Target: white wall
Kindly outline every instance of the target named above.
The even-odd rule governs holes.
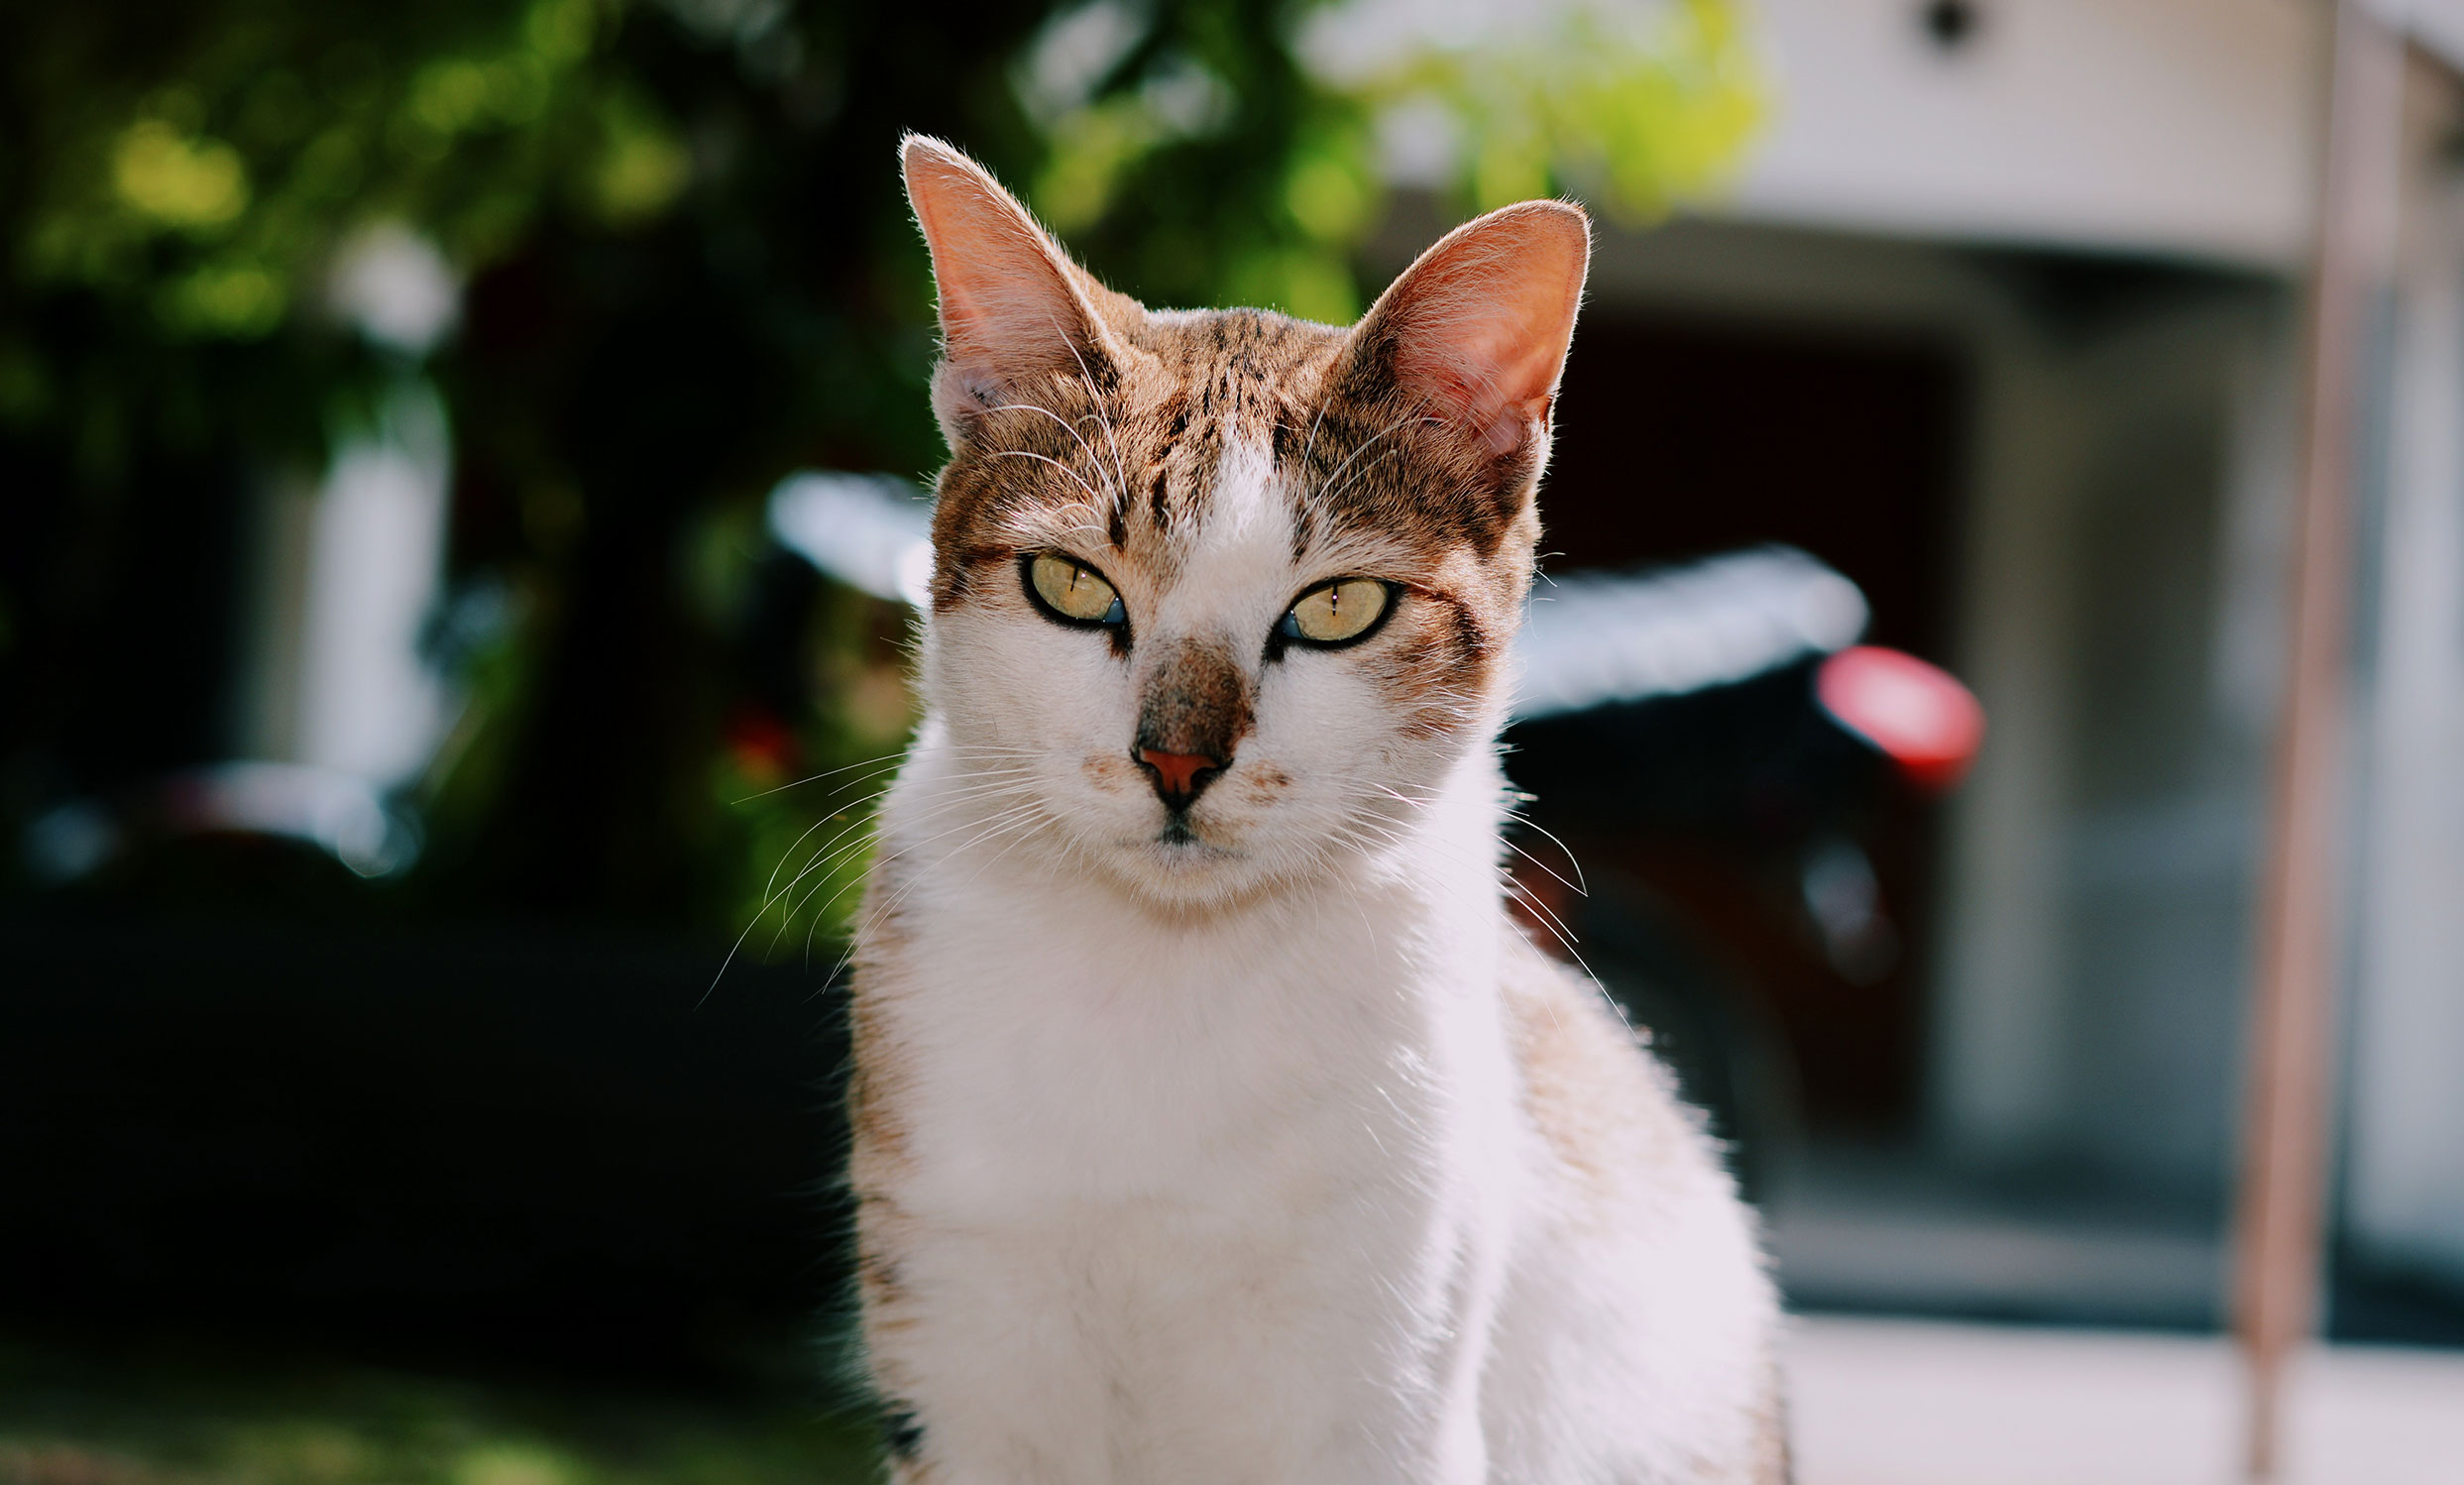
[[[2306,0],[1971,0],[1980,23],[1969,42],[1949,50],[1929,39],[1914,0],[1755,0],[1779,76],[1780,112],[1723,210],[1751,217],[1948,238],[2149,252],[2266,266],[2295,266],[2307,251],[2323,5]]]

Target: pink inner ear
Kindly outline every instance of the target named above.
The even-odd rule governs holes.
[[[1557,374],[1556,358],[1540,354],[1515,335],[1517,325],[1494,319],[1447,326],[1433,334],[1407,337],[1397,361],[1399,378],[1428,393],[1442,415],[1453,416],[1477,431],[1494,455],[1507,455],[1526,437],[1531,422],[1545,420]]]
[[[1064,325],[1080,316],[1061,276],[1029,246],[970,212],[938,233],[929,218],[926,230],[934,245],[941,295],[941,313],[952,354],[970,359],[999,357],[1004,347],[1037,360],[1067,357],[1069,338]]]
[[[1495,212],[1459,229],[1427,252],[1389,289],[1364,323],[1391,327],[1395,375],[1406,388],[1426,398],[1434,409],[1471,427],[1495,455],[1511,454],[1546,416],[1572,332],[1588,262],[1588,225],[1579,210],[1559,202],[1532,202]]]

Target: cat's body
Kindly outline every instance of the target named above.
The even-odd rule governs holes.
[[[937,512],[935,600],[922,654],[928,721],[890,797],[858,937],[853,1106],[867,1359],[891,1416],[896,1478],[945,1485],[1433,1485],[1783,1480],[1775,1372],[1775,1311],[1746,1214],[1699,1129],[1596,990],[1525,944],[1505,913],[1498,866],[1504,794],[1493,754],[1505,648],[1527,581],[1546,405],[1571,318],[1582,251],[1563,219],[1528,220],[1545,365],[1517,366],[1515,327],[1536,312],[1510,289],[1462,350],[1466,274],[1525,273],[1495,253],[1441,263],[1351,333],[1261,314],[1152,315],[1084,281],[962,157],[923,140],[909,145],[909,182],[936,253],[950,354],[936,397],[954,448]]]

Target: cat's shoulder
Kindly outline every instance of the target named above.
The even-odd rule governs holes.
[[[1591,975],[1542,952],[1518,931],[1511,931],[1501,955],[1500,983],[1509,1034],[1530,1123],[1561,1163],[1588,1178],[1605,1180],[1638,1168],[1696,1173],[1717,1162],[1702,1114],[1681,1101],[1672,1074],[1649,1049],[1647,1029],[1633,1027]]]

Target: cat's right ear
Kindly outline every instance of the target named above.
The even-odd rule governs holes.
[[[1590,252],[1589,219],[1580,208],[1564,201],[1532,200],[1494,211],[1449,233],[1398,278],[1354,330],[1342,377],[1400,391],[1416,406],[1461,429],[1498,460],[1545,450],[1551,411],[1587,276]]]
[[[913,133],[902,141],[902,164],[909,200],[929,247],[937,285],[944,357],[934,376],[933,401],[937,417],[953,449],[984,412],[1019,400],[1034,401],[1052,377],[1105,379],[1114,367],[1115,344],[1072,264],[1032,215],[979,165],[944,141]]]

